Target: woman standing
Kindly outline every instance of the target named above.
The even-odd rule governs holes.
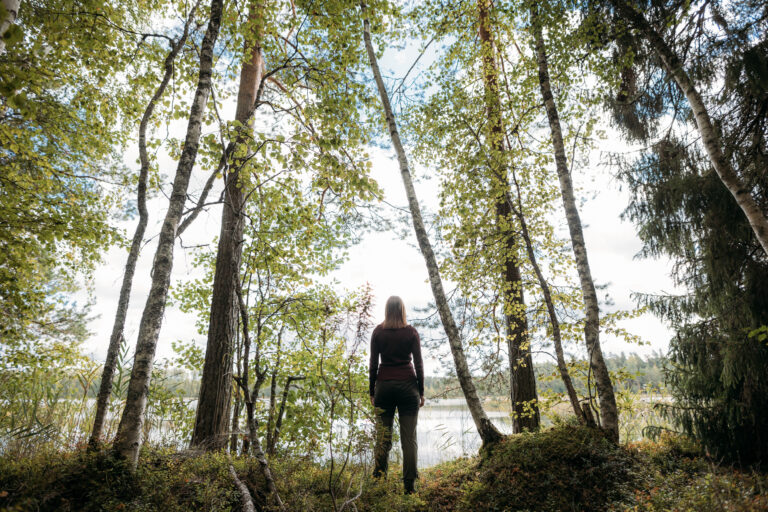
[[[369,387],[371,402],[377,413],[374,477],[378,477],[386,473],[388,466],[388,458],[392,443],[392,431],[395,409],[398,410],[401,443],[403,455],[403,478],[405,493],[409,494],[414,492],[414,481],[418,477],[417,466],[417,447],[416,428],[419,408],[424,405],[424,377],[419,335],[415,329],[406,323],[406,314],[404,304],[400,297],[392,296],[387,300],[385,308],[385,320],[373,330],[371,341],[371,351],[369,369]]]

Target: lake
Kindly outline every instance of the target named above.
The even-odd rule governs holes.
[[[430,400],[420,409],[417,427],[417,436],[419,449],[418,460],[418,468],[424,468],[465,455],[475,455],[480,448],[481,442],[465,400],[457,398]],[[498,429],[503,433],[508,434],[512,433],[512,419],[508,410],[496,410],[486,405],[486,413]],[[391,458],[398,461],[401,456],[399,442],[393,446]],[[399,428],[396,422],[395,429]]]

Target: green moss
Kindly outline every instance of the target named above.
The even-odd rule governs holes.
[[[465,490],[457,510],[485,510],[489,511],[526,510],[605,510],[606,504],[622,497],[633,477],[635,461],[628,453],[605,438],[597,431],[580,426],[563,425],[535,434],[527,433],[511,437],[493,448],[491,452],[479,462],[477,478],[469,484],[465,484]]]
[[[716,465],[702,457],[697,447],[684,439],[670,436],[625,447],[615,446],[598,432],[576,425],[560,425],[541,432],[512,436],[477,457],[456,459],[422,471],[415,496],[403,496],[398,467],[391,467],[388,479],[372,479],[369,465],[348,464],[342,473],[336,464],[331,478],[331,467],[296,457],[277,457],[270,463],[281,495],[289,510],[305,512],[334,510],[351,497],[360,512],[611,511],[749,511],[768,510],[768,475]],[[50,510],[55,511],[221,511],[240,510],[240,496],[229,474],[230,459],[225,454],[195,454],[148,449],[142,452],[136,473],[131,475],[125,466],[105,454],[82,451],[65,453],[47,452],[25,459],[0,458],[0,511]],[[258,463],[250,458],[233,458],[231,462],[250,491],[258,510],[273,510]]]

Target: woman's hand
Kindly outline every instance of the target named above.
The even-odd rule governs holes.
[[[419,407],[420,407],[424,406],[425,402],[425,398],[422,394],[420,397]]]

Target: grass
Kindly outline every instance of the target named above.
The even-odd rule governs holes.
[[[578,511],[768,511],[768,474],[717,465],[703,457],[691,443],[668,435],[657,442],[646,441],[623,447],[615,446],[598,433],[576,425],[562,424],[535,434],[515,435],[477,457],[453,460],[422,471],[417,495],[403,496],[399,467],[391,467],[389,477],[378,481],[369,477],[371,467],[360,463],[348,466],[344,472],[331,475],[329,467],[296,457],[276,457],[271,464],[282,497],[290,511],[336,511],[350,498],[345,510],[381,512]],[[85,450],[40,453],[28,459],[0,458],[0,511],[42,510],[69,511],[119,510],[176,512],[184,510],[219,511],[240,510],[240,496],[228,471],[230,460],[223,454],[190,454],[146,448],[143,452],[135,475],[103,453],[89,453]],[[250,490],[258,510],[273,510],[257,462],[247,458],[232,458],[231,463]]]

